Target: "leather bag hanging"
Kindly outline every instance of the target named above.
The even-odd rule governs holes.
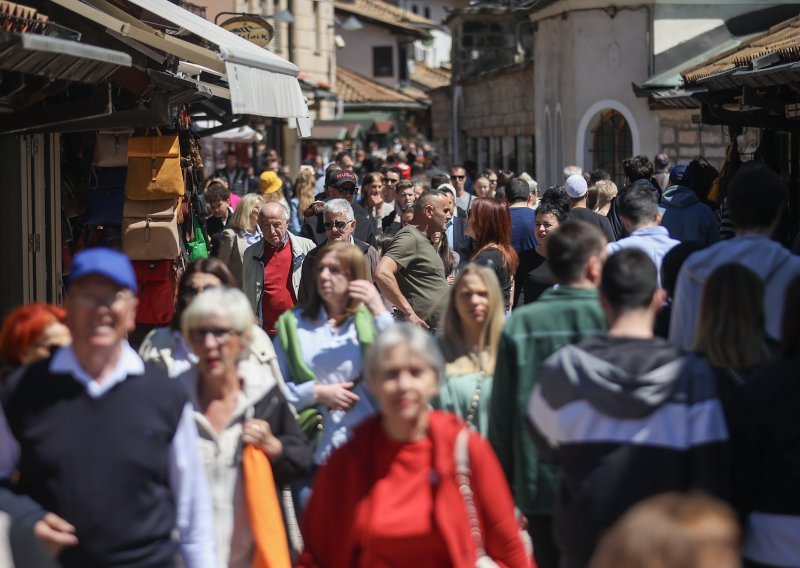
[[[156,260],[152,261],[132,261],[137,279],[139,306],[137,310],[136,319],[136,324],[165,325],[170,322],[174,314],[177,285],[177,274],[174,260]]]
[[[131,137],[128,143],[128,172],[125,189],[125,197],[130,200],[155,200],[175,198],[185,195],[185,185],[180,160],[180,147],[178,135],[160,135]]]
[[[93,167],[108,168],[126,167],[128,164],[128,141],[133,130],[122,130],[118,131],[108,130],[100,130],[96,136],[92,163]]]
[[[123,252],[133,260],[151,260],[174,259],[180,253],[180,245],[177,219],[178,199],[140,201],[126,200],[123,213],[123,232],[122,243]]]

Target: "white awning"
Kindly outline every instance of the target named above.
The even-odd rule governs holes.
[[[224,61],[231,93],[232,111],[236,114],[245,114],[292,119],[308,117],[308,109],[297,78],[299,70],[294,64],[166,0],[127,0],[132,3],[171,22],[216,45],[219,49],[220,60]]]

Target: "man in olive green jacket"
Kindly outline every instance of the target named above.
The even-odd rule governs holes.
[[[598,229],[582,221],[567,221],[548,239],[547,250],[549,264],[559,286],[545,291],[537,301],[515,311],[507,321],[501,339],[493,383],[488,437],[499,459],[514,494],[516,505],[527,518],[537,563],[540,568],[557,568],[558,552],[553,538],[552,527],[553,508],[560,481],[560,470],[554,465],[543,463],[527,431],[526,414],[529,399],[537,382],[544,360],[562,346],[577,343],[605,331],[606,326],[597,291],[605,257],[606,238]]]

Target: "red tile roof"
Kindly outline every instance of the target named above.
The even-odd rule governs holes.
[[[341,11],[372,22],[376,24],[391,27],[421,38],[430,38],[429,29],[438,27],[436,22],[413,13],[409,11],[380,0],[336,0],[334,4],[337,11]]]
[[[345,103],[360,102],[397,103],[416,103],[417,99],[392,89],[370,78],[341,66],[337,66],[337,92]]]

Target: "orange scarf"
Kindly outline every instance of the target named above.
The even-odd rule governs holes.
[[[291,568],[291,561],[284,523],[271,465],[265,453],[250,443],[243,448],[242,458],[245,498],[247,505],[251,531],[253,535],[255,546],[251,568]]]

